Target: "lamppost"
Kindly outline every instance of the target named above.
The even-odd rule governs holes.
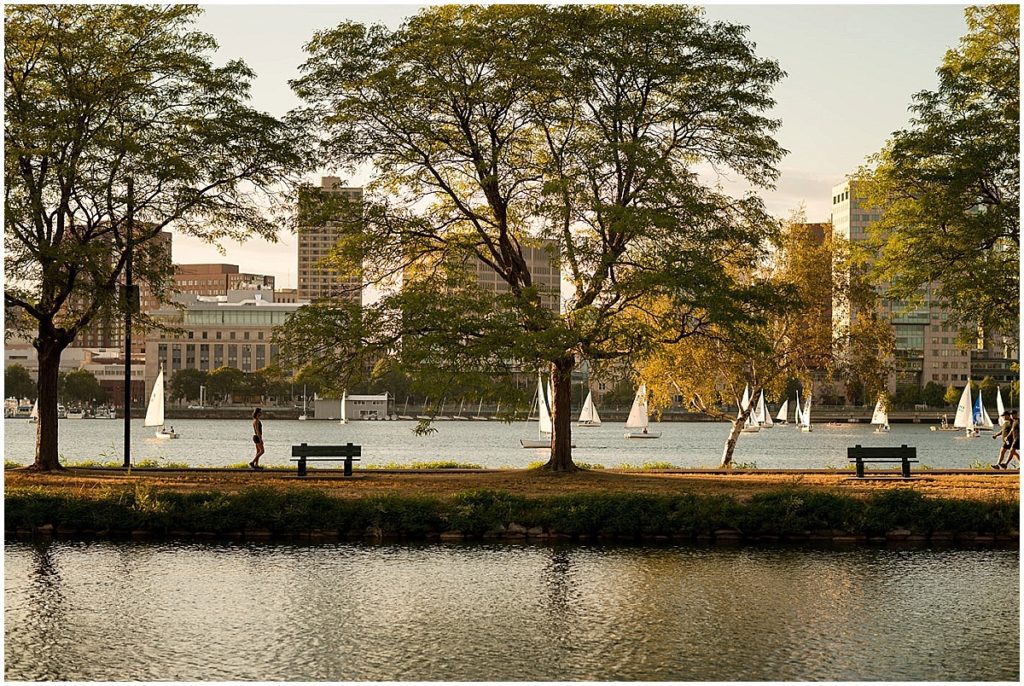
[[[125,284],[122,288],[122,296],[125,307],[125,362],[124,395],[124,454],[123,467],[127,469],[131,466],[130,431],[131,409],[131,351],[132,313],[139,309],[139,287],[132,284],[132,259],[134,224],[134,188],[133,179],[129,178],[127,182],[127,226]]]

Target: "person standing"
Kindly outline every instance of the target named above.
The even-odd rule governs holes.
[[[998,462],[992,466],[996,469],[1004,469],[1004,458],[1008,452],[1012,450],[1013,446],[1013,422],[1011,412],[1008,410],[1001,415],[1001,421],[1000,432],[992,437],[994,439],[1001,439],[1001,447],[997,461]]]
[[[252,414],[253,439],[256,449],[256,453],[254,458],[248,465],[253,469],[264,469],[259,463],[260,457],[264,454],[265,450],[264,446],[261,417],[261,408],[256,408]]]

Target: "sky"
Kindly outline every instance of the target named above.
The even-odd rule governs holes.
[[[809,221],[827,221],[830,215],[831,189],[881,147],[891,133],[907,125],[913,93],[937,86],[936,70],[947,50],[956,46],[966,30],[962,4],[870,5],[740,5],[706,4],[706,18],[747,25],[758,56],[777,60],[788,75],[776,86],[773,116],[783,121],[776,139],[789,153],[779,165],[780,175],[775,190],[760,191],[768,208],[775,216],[784,217],[803,203]],[[205,5],[197,28],[213,35],[220,45],[215,60],[242,59],[257,73],[252,86],[252,106],[279,117],[301,103],[287,86],[304,60],[303,46],[315,32],[348,20],[398,27],[404,17],[412,15],[423,5],[322,4],[318,5],[248,4]],[[275,245],[262,240],[223,244],[224,253],[193,238],[175,235],[173,249],[175,263],[226,262],[238,264],[244,272],[272,274],[279,289],[296,286],[297,243],[294,235],[283,231]],[[722,179],[726,188],[734,187],[731,179]],[[350,178],[355,186],[365,179]]]

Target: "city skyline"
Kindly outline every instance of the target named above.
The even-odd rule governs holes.
[[[962,4],[941,5],[856,6],[818,5],[706,5],[707,18],[749,25],[748,38],[756,43],[759,56],[776,59],[788,75],[775,90],[776,107],[771,115],[783,120],[777,139],[790,152],[782,161],[776,190],[760,192],[772,214],[782,218],[804,203],[808,221],[829,221],[831,205],[830,189],[877,151],[892,132],[907,125],[912,94],[936,86],[935,68],[948,48],[955,47],[965,30]],[[374,5],[208,5],[197,27],[212,34],[220,44],[217,60],[242,59],[257,73],[252,86],[252,105],[279,117],[301,103],[287,85],[304,59],[302,47],[316,31],[330,28],[345,20],[382,23],[392,28],[425,5]],[[175,235],[175,262],[186,263],[231,261],[243,269],[274,275],[280,288],[296,288],[297,236],[282,230],[277,244],[255,239],[244,243],[224,242],[224,254],[194,238]],[[317,185],[320,176],[337,172],[325,167],[308,178]],[[366,175],[343,177],[350,185],[364,184]],[[734,191],[743,187],[723,177],[723,186]]]

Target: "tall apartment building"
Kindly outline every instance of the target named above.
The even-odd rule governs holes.
[[[896,344],[896,372],[889,385],[891,391],[903,386],[923,386],[931,380],[944,386],[951,384],[962,387],[971,379],[980,380],[985,374],[972,374],[972,357],[976,357],[986,369],[1002,369],[1002,376],[1007,377],[1010,361],[1007,356],[1017,354],[1011,345],[1002,347],[983,345],[975,352],[957,344],[958,330],[949,323],[949,312],[937,299],[934,284],[928,284],[919,289],[920,303],[909,310],[905,303],[885,298],[883,293],[882,308],[891,318]],[[834,228],[852,243],[865,241],[869,227],[882,217],[879,208],[868,209],[854,179],[832,187],[832,219]],[[833,320],[837,325],[849,325],[857,315],[844,306],[835,306]]]
[[[361,299],[361,277],[339,278],[338,273],[319,264],[330,252],[341,235],[343,229],[339,222],[325,221],[307,225],[301,218],[298,233],[298,281],[297,296],[299,300],[314,300],[322,298],[340,298],[359,303]],[[337,194],[350,202],[361,203],[363,191],[358,187],[343,187],[338,177],[329,176],[321,178],[321,187],[314,192]]]
[[[238,265],[217,263],[213,264],[175,264],[174,287],[177,292],[208,296],[225,295],[232,290],[275,290],[275,277],[268,275],[240,273]]]
[[[538,240],[534,245],[524,245],[522,249],[526,264],[532,277],[533,283],[537,286],[544,307],[559,313],[561,305],[560,296],[561,281],[558,245],[556,241],[548,240]],[[508,292],[509,286],[491,267],[482,261],[476,259],[476,275],[477,283],[482,289],[500,293]]]

